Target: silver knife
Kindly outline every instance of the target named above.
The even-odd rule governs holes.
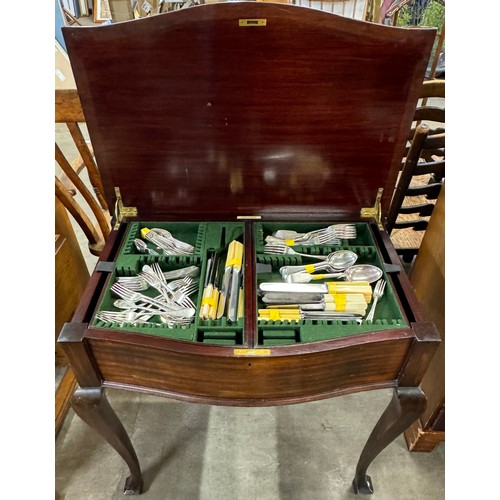
[[[231,283],[229,295],[228,310],[227,316],[230,321],[237,322],[238,300],[240,282],[241,268],[243,260],[243,244],[235,240],[234,255],[233,260],[234,264],[232,270]]]

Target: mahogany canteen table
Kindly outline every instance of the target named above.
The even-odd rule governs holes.
[[[65,325],[58,339],[80,384],[72,400],[73,409],[117,450],[130,469],[124,493],[137,494],[143,490],[140,464],[128,435],[104,395],[105,388],[127,389],[194,403],[240,406],[264,406],[303,403],[361,391],[394,388],[394,396],[362,450],[353,481],[354,492],[370,493],[374,490],[366,469],[380,452],[416,420],[426,407],[426,397],[419,385],[440,340],[434,324],[426,320],[383,225],[435,35],[435,29],[406,29],[377,25],[291,5],[245,2],[212,4],[101,27],[66,27],[63,32],[109,207],[114,207],[114,226],[72,321]],[[294,247],[299,251],[328,253],[342,247],[357,252],[359,261],[379,265],[388,283],[373,322],[301,321],[258,321],[258,285],[272,274],[259,274],[259,264],[267,265],[275,275],[281,266],[310,261],[297,255],[266,255],[263,250],[265,238],[279,228],[306,231],[338,223],[353,223],[357,229],[356,241],[343,240],[340,246]],[[114,299],[109,288],[119,276],[137,274],[145,263],[158,263],[164,271],[191,265],[199,265],[203,277],[211,252],[237,238],[244,244],[243,273],[243,316],[236,321],[201,319],[198,314],[187,327],[110,324],[96,319],[96,312],[111,305]],[[153,256],[136,253],[132,243],[145,227],[162,227],[195,247],[193,256]],[[195,304],[201,304],[201,283]]]

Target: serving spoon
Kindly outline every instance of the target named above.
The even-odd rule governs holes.
[[[288,275],[285,279],[287,283],[308,283],[313,280],[329,278],[344,278],[348,281],[364,281],[369,283],[373,283],[382,277],[382,270],[376,266],[368,264],[360,264],[351,266],[344,270],[343,272],[318,275],[315,276],[306,272],[293,273]]]
[[[308,265],[294,266],[284,266],[280,268],[280,273],[285,280],[290,274],[307,272],[308,273],[323,270],[342,271],[354,265],[358,258],[357,254],[348,250],[339,250],[328,254],[323,262]]]

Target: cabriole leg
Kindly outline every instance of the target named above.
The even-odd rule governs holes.
[[[125,483],[124,494],[129,495],[139,495],[142,491],[142,476],[137,456],[127,433],[121,422],[107,400],[103,388],[80,388],[76,390],[71,402],[73,409],[81,419],[89,425],[95,430],[117,451],[127,464],[130,470],[131,474],[127,479]]]
[[[382,450],[386,447],[418,418],[425,409],[427,403],[426,396],[420,388],[416,387],[400,388],[395,389],[393,397],[391,401],[374,428],[360,456],[356,469],[356,473],[353,482],[353,489],[356,494],[369,494],[373,493],[373,487],[371,479],[366,473],[369,466]]]

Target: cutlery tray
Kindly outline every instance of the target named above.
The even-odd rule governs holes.
[[[248,345],[248,335],[254,335],[251,345],[272,346],[312,342],[359,334],[404,327],[408,325],[392,286],[368,223],[355,223],[357,237],[351,240],[341,240],[340,245],[293,246],[294,251],[314,255],[326,255],[340,249],[351,250],[359,256],[356,264],[372,264],[382,269],[385,278],[388,282],[384,295],[378,303],[374,322],[359,324],[355,321],[343,321],[333,320],[265,321],[257,319],[257,310],[265,307],[258,294],[248,297],[245,289],[243,317],[232,323],[225,317],[207,320],[199,318],[208,260],[212,252],[222,249],[221,260],[225,261],[227,248],[230,242],[236,239],[245,245],[244,261],[254,270],[253,282],[255,291],[262,282],[283,282],[279,270],[283,265],[299,265],[321,262],[298,255],[273,255],[264,253],[265,238],[280,229],[292,230],[302,233],[326,227],[329,223],[253,222],[251,232],[253,244],[245,243],[245,222],[172,222],[134,221],[129,223],[115,261],[115,265],[108,278],[100,298],[96,311],[120,311],[113,304],[117,297],[110,289],[119,277],[137,275],[145,264],[158,263],[163,272],[170,271],[193,265],[199,267],[198,290],[190,296],[196,306],[196,314],[191,324],[171,327],[164,324],[155,316],[144,324],[108,322],[93,317],[92,326],[96,328],[150,335],[198,343],[233,346]],[[159,228],[167,230],[176,238],[192,245],[195,251],[190,255],[152,255],[139,253],[134,244],[134,238],[141,238],[141,231],[145,228]],[[156,290],[150,288],[140,292],[150,297],[158,295]],[[250,322],[244,320],[248,310],[255,311]],[[155,249],[154,245],[146,240],[148,248]],[[254,248],[253,254],[248,254],[247,248]],[[250,323],[252,332],[245,331]],[[263,265],[267,268],[262,271],[258,265]]]

